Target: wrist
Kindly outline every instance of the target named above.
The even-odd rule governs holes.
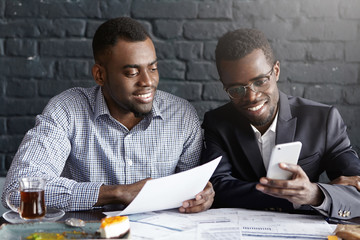
[[[122,193],[125,191],[122,191],[122,189],[123,185],[102,185],[100,188],[99,193],[98,200],[95,206],[102,206],[107,204],[122,203],[121,198],[122,200]]]
[[[320,206],[323,202],[325,198],[325,196],[321,189],[320,188],[316,183],[312,183],[315,192],[313,200],[309,205],[316,206],[314,207]]]

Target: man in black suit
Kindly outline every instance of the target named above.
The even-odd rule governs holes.
[[[280,73],[280,64],[275,58],[269,43],[261,31],[251,29],[241,29],[228,33],[221,37],[216,48],[216,64],[223,87],[230,97],[231,102],[205,114],[203,125],[205,136],[205,146],[201,161],[206,162],[220,155],[223,157],[211,180],[216,193],[213,207],[236,207],[256,209],[276,209],[286,211],[291,211],[295,209],[312,208],[329,217],[346,219],[360,216],[360,193],[356,187],[359,181],[360,169],[360,161],[356,153],[352,148],[346,132],[346,127],[337,109],[333,107],[298,97],[289,96],[280,91],[277,86]],[[279,163],[280,168],[293,173],[291,180],[278,180],[266,178],[266,173],[272,148],[277,144],[298,141],[302,142],[302,148],[299,159],[298,165]],[[318,183],[320,174],[325,171],[332,182],[328,184]]]

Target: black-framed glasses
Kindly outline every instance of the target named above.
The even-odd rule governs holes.
[[[259,92],[266,91],[270,86],[270,79],[272,74],[274,70],[275,63],[269,72],[264,75],[264,76],[257,78],[247,85],[245,86],[234,86],[227,88],[223,89],[226,91],[230,98],[235,99],[239,99],[243,98],[246,94],[247,90],[247,88],[251,89],[254,93]]]

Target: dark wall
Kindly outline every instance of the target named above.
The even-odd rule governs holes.
[[[4,175],[25,133],[34,123],[34,116],[40,113],[50,98],[64,90],[74,86],[94,86],[90,71],[93,63],[91,45],[92,36],[99,24],[108,19],[120,16],[129,16],[141,21],[151,33],[156,46],[159,60],[160,79],[160,88],[189,100],[196,108],[201,119],[204,112],[229,101],[219,82],[214,62],[214,50],[218,38],[227,31],[242,27],[257,28],[265,32],[270,41],[281,64],[280,88],[287,93],[334,105],[338,107],[348,127],[349,134],[355,149],[360,151],[360,86],[359,75],[360,53],[360,0],[199,0],[195,1],[177,0],[51,0],[0,0],[0,175]]]

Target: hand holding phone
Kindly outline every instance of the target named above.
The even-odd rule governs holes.
[[[298,141],[296,142],[292,142],[283,144],[279,144],[274,147],[272,151],[268,168],[267,172],[267,176],[268,178],[277,179],[284,179],[282,180],[290,179],[292,175],[292,173],[288,171],[284,170],[279,167],[279,163],[282,163],[297,164],[298,159],[301,151],[302,143]]]

